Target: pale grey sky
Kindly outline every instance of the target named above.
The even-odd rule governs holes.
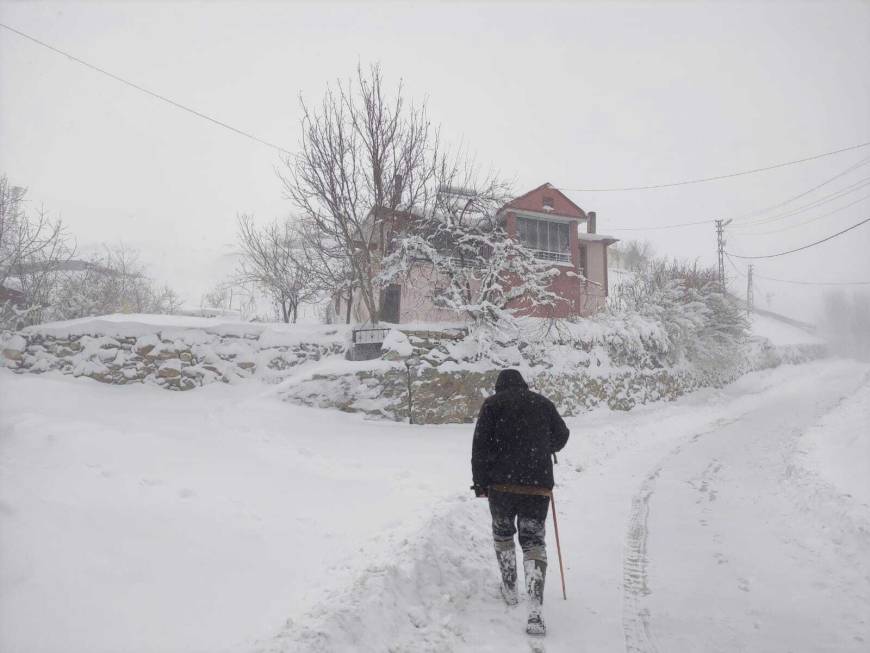
[[[299,140],[298,95],[317,101],[329,81],[351,74],[357,63],[380,62],[390,83],[403,79],[410,98],[428,98],[431,115],[449,142],[466,144],[484,167],[497,169],[522,192],[545,181],[568,189],[653,184],[755,168],[870,141],[870,2],[770,3],[318,3],[0,3],[0,21],[108,70],[292,151]],[[66,222],[84,247],[121,240],[140,248],[155,274],[178,288],[192,305],[228,271],[220,258],[233,241],[236,213],[249,211],[264,221],[290,213],[273,170],[280,162],[275,151],[155,100],[0,28],[0,171]],[[599,232],[622,226],[658,226],[716,217],[731,217],[772,205],[818,184],[870,155],[867,148],[797,166],[728,180],[662,190],[614,193],[569,192],[584,209],[599,211]],[[870,225],[808,251],[756,263],[757,274],[787,279],[870,280]],[[733,231],[728,249],[745,254],[773,253],[812,242],[870,216],[870,198],[803,226],[753,237]],[[659,253],[716,262],[713,227],[697,226],[674,230],[613,232],[617,237],[650,239]],[[810,318],[822,289],[758,281],[757,297],[774,293],[774,307]],[[870,194],[870,185],[833,202],[765,226],[764,232],[798,224]],[[870,163],[802,200],[798,205],[870,177]]]

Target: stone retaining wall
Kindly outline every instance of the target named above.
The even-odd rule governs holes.
[[[284,398],[291,402],[320,407],[332,407],[349,412],[360,412],[374,417],[425,424],[474,422],[485,397],[492,392],[499,369],[449,369],[460,366],[464,361],[452,359],[440,340],[416,338],[410,333],[416,365],[409,367],[388,352],[384,355],[385,363],[392,363],[379,368],[341,374],[316,374],[295,384],[284,392]],[[529,367],[522,372],[532,388],[552,399],[563,415],[574,415],[604,404],[614,410],[629,410],[637,405],[662,400],[670,400],[703,387],[719,387],[750,371],[810,361],[828,355],[824,345],[794,345],[778,348],[763,339],[756,339],[750,343],[745,360],[731,368],[713,371],[704,371],[687,366],[669,367],[660,362],[661,357],[652,351],[638,367],[623,366],[601,374],[595,364],[596,358],[592,355],[585,366],[553,371],[543,366]]]
[[[347,346],[339,332],[327,333],[324,342],[303,342],[292,344],[275,344],[261,333],[219,334],[193,329],[185,330],[169,329],[138,336],[116,336],[80,334],[60,337],[35,331],[18,333],[3,340],[0,348],[5,366],[16,372],[39,373],[54,370],[111,384],[150,383],[172,390],[188,390],[215,382],[231,383],[256,376],[265,381],[280,381],[301,364],[331,356],[342,356]]]
[[[312,342],[288,341],[264,329],[242,329],[235,333],[210,332],[199,329],[166,329],[138,335],[56,334],[32,331],[0,336],[0,362],[17,373],[38,373],[53,370],[110,384],[149,383],[171,390],[187,390],[217,382],[230,383],[252,378],[275,383],[297,375],[281,393],[286,401],[312,406],[356,412],[383,419],[431,424],[474,421],[484,397],[491,393],[500,367],[464,354],[462,334],[405,331],[412,357],[387,350],[378,361],[345,362],[349,334],[336,329],[313,332]],[[807,361],[827,355],[823,345],[795,345],[777,348],[764,339],[755,339],[741,364],[707,373],[688,365],[671,366],[653,343],[641,343],[630,349],[617,340],[614,345],[560,344],[548,349],[550,360],[539,349],[525,345],[513,346],[503,364],[520,368],[533,388],[551,398],[563,414],[572,415],[604,404],[615,410],[628,410],[639,404],[676,397],[701,387],[722,385],[748,371]]]

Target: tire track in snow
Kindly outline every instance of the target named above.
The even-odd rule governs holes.
[[[623,627],[626,653],[657,653],[659,649],[651,627],[651,613],[646,603],[646,597],[652,593],[648,583],[648,551],[650,503],[655,491],[656,482],[668,462],[679,454],[687,444],[693,444],[703,437],[739,420],[740,417],[716,420],[712,429],[694,435],[689,440],[675,447],[665,455],[646,477],[632,499],[632,504],[625,541],[623,564]]]
[[[656,480],[661,470],[659,465],[644,481],[638,493],[633,496],[623,563],[623,626],[625,642],[625,648],[628,653],[652,653],[658,651],[650,627],[650,611],[642,602],[650,592],[647,581],[646,567],[648,562],[647,553],[649,502],[653,494]]]

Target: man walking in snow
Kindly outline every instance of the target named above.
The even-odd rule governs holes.
[[[502,578],[501,593],[508,605],[517,605],[517,572],[514,536],[517,532],[523,555],[524,574],[529,601],[528,634],[545,635],[545,626],[541,615],[547,560],[544,534],[553,480],[552,454],[562,449],[568,440],[569,430],[552,402],[543,396],[531,391],[517,370],[508,369],[500,372],[495,385],[495,394],[486,399],[481,408],[475,430],[472,451],[473,488],[478,497],[488,497],[491,514],[495,550]]]

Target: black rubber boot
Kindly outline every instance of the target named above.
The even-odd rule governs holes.
[[[546,628],[542,616],[542,609],[547,562],[539,560],[524,560],[524,566],[525,578],[529,601],[529,613],[526,631],[529,635],[542,636],[546,634]]]
[[[507,605],[513,606],[518,604],[518,598],[516,585],[517,581],[517,570],[515,546],[512,538],[510,541],[495,541],[495,551],[502,579],[502,583],[500,588],[502,596]]]

